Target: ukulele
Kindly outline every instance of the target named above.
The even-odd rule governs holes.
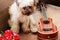
[[[40,18],[39,24],[40,22],[38,30],[38,37],[43,39],[47,39],[54,38],[58,37],[58,33],[57,26],[52,23],[52,18],[47,18],[46,11],[45,13],[46,9],[46,8],[44,4],[41,4],[41,10],[43,18]]]

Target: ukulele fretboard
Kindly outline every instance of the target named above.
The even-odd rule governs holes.
[[[47,19],[46,10],[45,6],[41,6],[42,15],[44,19]],[[42,5],[44,5],[43,3]]]

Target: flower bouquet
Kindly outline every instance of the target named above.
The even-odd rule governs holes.
[[[2,36],[0,33],[0,40],[19,40],[19,35],[18,34],[13,32],[10,30],[6,30],[3,34]]]

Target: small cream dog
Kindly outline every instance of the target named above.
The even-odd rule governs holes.
[[[38,12],[39,17],[37,16],[36,11],[36,6],[34,5],[38,2],[35,0],[19,0],[15,1],[9,8],[9,12],[10,16],[9,22],[8,20],[10,27],[11,25],[11,30],[14,32],[19,33],[19,29],[20,29],[19,23],[22,23],[22,26],[21,26],[23,30],[23,32],[31,32],[29,31],[33,32],[37,32],[38,24],[39,23],[35,20],[38,19],[40,16]],[[29,26],[30,24],[30,28]],[[35,16],[34,17],[34,15],[35,15]]]

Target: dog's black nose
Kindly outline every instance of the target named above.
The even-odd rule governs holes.
[[[28,9],[25,10],[26,14],[30,14],[32,12]]]

